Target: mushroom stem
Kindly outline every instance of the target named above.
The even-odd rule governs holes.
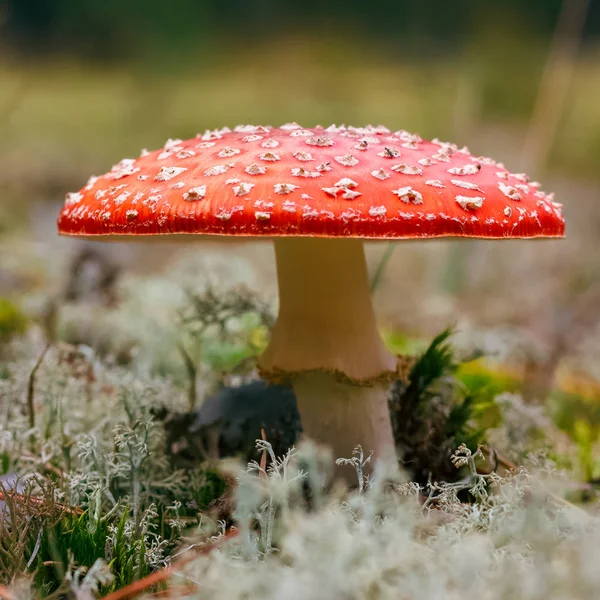
[[[379,335],[371,300],[364,249],[361,240],[317,238],[282,238],[275,241],[279,291],[279,316],[273,328],[269,345],[261,359],[261,369],[267,374],[291,375],[305,434],[316,441],[330,445],[337,457],[349,457],[355,445],[360,444],[366,452],[373,450],[379,456],[393,449],[394,445],[387,403],[387,381],[396,371],[398,359],[386,349]]]
[[[330,447],[335,458],[350,458],[355,447],[360,444],[367,456],[371,451],[377,459],[393,457],[395,449],[387,397],[388,384],[378,383],[371,386],[362,386],[338,381],[331,374],[314,372],[297,375],[292,382],[305,436]],[[343,476],[353,484],[356,480],[356,474],[352,467],[343,467]]]

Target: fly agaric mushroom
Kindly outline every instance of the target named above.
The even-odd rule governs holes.
[[[387,350],[378,333],[369,290],[362,240],[445,237],[506,238],[563,237],[565,228],[560,205],[523,174],[510,174],[501,164],[439,140],[428,141],[402,130],[393,133],[384,126],[305,128],[293,123],[276,128],[247,125],[206,132],[191,141],[169,140],[163,149],[119,162],[108,174],[92,178],[79,192],[68,194],[58,221],[59,233],[74,236],[134,236],[176,234],[270,237],[274,239],[278,278],[280,309],[268,346],[260,360],[261,373],[269,380],[289,379],[294,387],[305,433],[311,438],[331,445],[336,456],[348,456],[357,443],[381,456],[394,448],[386,395],[388,382],[398,376],[398,358]]]

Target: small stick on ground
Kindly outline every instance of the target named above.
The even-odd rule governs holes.
[[[29,421],[29,426],[31,430],[35,427],[35,411],[34,404],[35,384],[36,374],[52,344],[48,343],[45,347],[33,368],[29,376],[27,395],[27,406]]]

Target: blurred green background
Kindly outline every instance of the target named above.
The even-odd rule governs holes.
[[[199,129],[246,122],[362,123],[375,122],[417,130],[424,136],[452,138],[459,142],[474,142],[486,134],[521,145],[535,110],[549,110],[541,102],[560,104],[559,114],[548,125],[541,150],[529,143],[534,168],[550,167],[578,175],[596,177],[600,145],[599,3],[588,0],[503,0],[338,2],[255,0],[234,0],[226,3],[200,0],[103,0],[9,0],[0,13],[0,85],[1,153],[16,177],[27,162],[28,172],[43,178],[44,164],[57,178],[101,169],[117,155],[139,151],[139,145],[156,147],[167,137],[193,136]],[[523,156],[505,155],[516,168]],[[549,81],[548,65],[558,83]],[[537,154],[543,154],[543,165],[538,165]]]
[[[173,287],[189,282],[190,274],[203,281],[209,271],[175,268],[187,256],[217,256],[231,267],[230,280],[250,281],[272,299],[276,295],[272,252],[267,245],[201,242],[195,245],[168,244],[101,245],[57,238],[54,222],[65,193],[79,188],[92,173],[102,173],[124,156],[137,156],[142,147],[157,148],[168,138],[188,138],[205,129],[246,123],[278,125],[289,120],[311,125],[378,123],[468,145],[472,151],[504,161],[510,170],[529,172],[566,207],[567,239],[543,242],[435,241],[399,243],[374,298],[382,327],[412,339],[430,335],[455,322],[470,346],[477,346],[526,372],[531,363],[536,377],[549,384],[561,364],[592,379],[600,379],[600,2],[592,0],[431,0],[327,1],[232,0],[225,2],[194,0],[9,0],[0,9],[0,293],[38,319],[42,300],[60,292],[71,260],[83,248],[96,247],[128,276],[171,278]],[[374,270],[386,247],[376,243],[367,250],[370,265]]]

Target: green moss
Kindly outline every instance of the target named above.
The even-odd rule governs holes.
[[[447,480],[456,475],[450,460],[452,450],[462,444],[474,447],[485,441],[486,431],[501,420],[499,409],[494,402],[494,395],[483,386],[465,384],[457,375],[463,365],[456,359],[456,352],[450,342],[452,329],[441,332],[418,357],[411,371],[408,384],[398,381],[392,386],[391,415],[396,443],[411,474],[418,483],[425,483],[430,476],[437,480]]]
[[[99,558],[104,558],[106,541],[109,534],[109,521],[100,522],[91,528],[88,512],[79,516],[69,515],[65,517],[53,527],[45,529],[36,562],[34,580],[36,589],[46,594],[54,592],[62,583],[69,564],[70,558],[76,566],[90,566]]]

